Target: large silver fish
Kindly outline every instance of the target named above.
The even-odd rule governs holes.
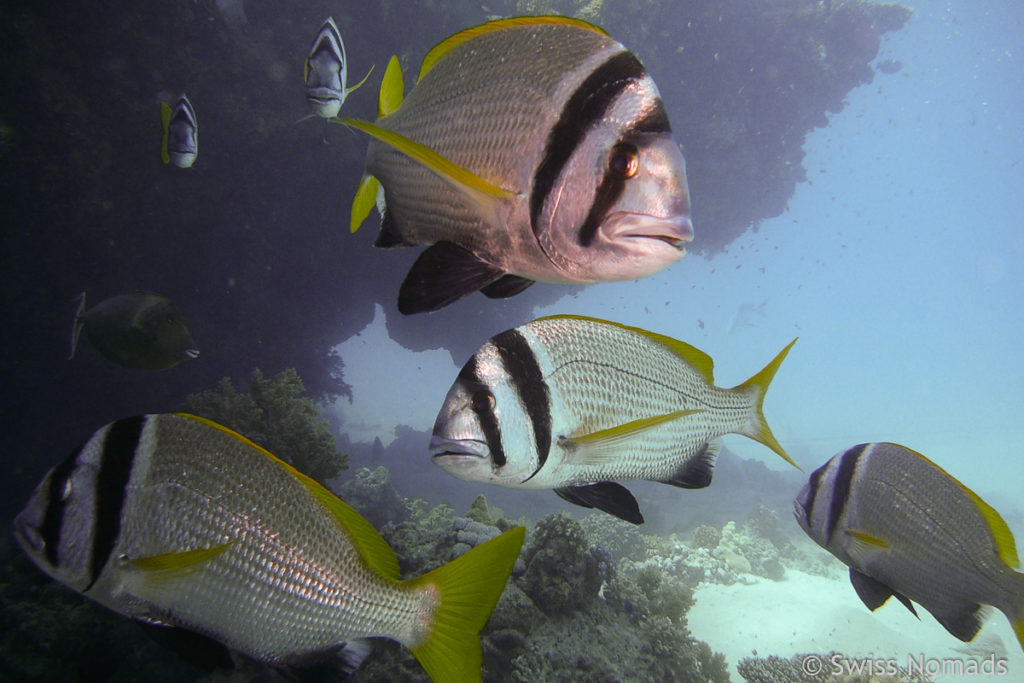
[[[198,357],[199,351],[185,323],[169,299],[150,292],[138,292],[111,297],[85,311],[85,291],[79,296],[79,305],[74,319],[69,359],[73,358],[83,329],[91,343],[105,358],[125,367],[156,370],[169,368],[185,360]]]
[[[481,652],[478,634],[500,597],[524,538],[523,527],[515,528],[423,576],[402,582],[395,553],[364,518],[326,489],[245,438],[215,423],[188,414],[162,414],[123,419],[103,427],[77,451],[51,470],[15,521],[16,537],[29,557],[48,575],[118,613],[145,622],[195,631],[262,662],[287,665],[337,653],[352,668],[369,652],[366,637],[388,637],[407,645],[435,681],[469,681],[481,679]]]
[[[186,95],[182,92],[173,109],[166,103],[161,101],[161,113],[163,132],[161,151],[161,157],[164,164],[173,162],[175,166],[182,168],[188,168],[192,166],[198,156],[198,122],[194,108]]]
[[[327,118],[336,117],[347,96],[362,85],[373,71],[373,66],[360,82],[351,87],[347,87],[348,63],[344,44],[339,29],[331,16],[324,23],[317,34],[304,64],[303,76],[307,91],[306,98],[315,116]]]
[[[653,480],[685,488],[709,486],[719,446],[715,440],[727,433],[743,434],[769,447],[793,465],[770,431],[761,410],[767,387],[795,340],[762,370],[739,386],[725,390],[713,385],[713,359],[691,345],[644,330],[597,319],[566,315],[542,318],[492,337],[465,365],[448,393],[435,423],[430,447],[434,462],[457,478],[525,489],[552,489],[571,503],[600,509],[639,525],[643,520],[634,497],[616,481]]]
[[[377,247],[428,245],[406,277],[399,294],[399,310],[405,314],[435,310],[477,290],[492,298],[512,296],[536,281],[580,284],[641,278],[661,270],[683,256],[685,243],[693,237],[684,160],[671,134],[668,118],[656,85],[634,55],[599,28],[577,19],[541,16],[499,20],[457,33],[434,47],[424,59],[418,82],[403,102],[401,70],[393,57],[383,79],[377,123],[346,119],[340,121],[371,135],[364,176],[353,204],[351,228],[354,232],[376,203],[385,206]]]
[[[992,605],[1007,615],[1024,650],[1024,574],[1016,571],[1020,565],[1012,533],[997,512],[969,489],[919,453],[893,443],[866,443],[839,453],[812,474],[793,504],[797,522],[812,539],[850,567],[850,578],[858,596],[873,611],[894,596],[916,615],[911,600],[926,608],[951,634],[964,642],[972,640],[980,629],[985,615],[982,605]]]

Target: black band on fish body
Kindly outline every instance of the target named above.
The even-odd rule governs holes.
[[[813,514],[815,503],[820,489],[821,483],[829,466],[829,462],[812,472],[808,481],[808,494],[804,503],[802,504],[808,524],[812,526],[814,521]]]
[[[566,164],[587,133],[604,115],[621,93],[631,84],[643,78],[647,72],[633,53],[624,50],[609,58],[583,81],[566,103],[557,122],[548,135],[544,156],[535,173],[530,198],[530,215],[531,227],[535,235],[539,234],[538,222],[546,199],[552,190]]]
[[[483,433],[494,465],[502,468],[507,462],[502,443],[500,427],[493,408],[493,400],[486,405],[474,399],[479,395],[485,393],[493,398],[489,388],[480,378],[475,357],[463,367],[459,374],[459,380],[470,397],[471,407],[478,420]]]
[[[96,508],[94,537],[90,561],[91,579],[85,591],[92,587],[107,562],[120,533],[121,513],[135,456],[147,417],[137,416],[112,423],[104,439],[101,453],[95,500]]]
[[[870,444],[861,444],[844,452],[840,457],[836,474],[833,483],[833,488],[827,522],[825,529],[827,542],[831,543],[836,527],[844,511],[849,498],[852,485],[852,479],[858,462],[861,456]]]
[[[57,567],[59,560],[58,552],[66,503],[66,488],[73,472],[77,466],[79,456],[86,444],[84,444],[72,452],[67,458],[54,468],[49,478],[47,503],[43,521],[40,527],[40,535],[44,544],[44,551],[47,559],[52,567]]]
[[[495,336],[492,340],[506,370],[512,379],[513,385],[527,413],[534,435],[538,458],[538,465],[531,478],[543,467],[548,457],[551,443],[552,428],[549,391],[540,367],[533,352],[522,333],[514,328]]]
[[[608,170],[605,175],[595,194],[590,210],[579,231],[578,236],[579,244],[584,247],[590,246],[594,239],[598,228],[603,222],[608,212],[618,200],[625,188],[626,179],[614,171]]]

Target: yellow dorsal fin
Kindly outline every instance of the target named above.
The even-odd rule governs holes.
[[[574,26],[591,30],[606,35],[604,30],[588,22],[575,18],[550,15],[552,16],[527,16],[506,18],[490,22],[463,30],[451,36],[434,46],[425,56],[419,73],[418,80],[422,79],[429,70],[442,58],[458,46],[478,36],[497,31],[525,26],[556,25]]]
[[[375,205],[379,187],[379,183],[374,176],[367,174],[362,177],[354,197],[350,213],[350,232],[355,233],[368,216]]]
[[[1014,538],[1009,528],[998,512],[958,480],[950,475],[942,468],[922,454],[899,444],[890,443],[889,445],[905,450],[915,455],[934,467],[951,480],[968,496],[985,520],[993,536],[999,556],[1011,569],[1019,569],[1020,563]]]
[[[170,160],[168,149],[168,145],[169,125],[172,113],[171,107],[165,102],[160,102],[161,114],[162,131],[161,158],[164,164],[168,164]]]
[[[681,410],[636,420],[612,427],[586,434],[578,435],[561,440],[564,446],[572,450],[570,457],[573,463],[598,466],[609,458],[616,459],[621,458],[623,444],[642,432],[668,422],[703,412],[702,410]]]
[[[332,493],[314,480],[278,458],[262,447],[240,434],[211,420],[188,413],[174,413],[179,417],[196,421],[221,431],[250,447],[255,449],[284,469],[295,478],[321,502],[335,518],[347,534],[364,562],[386,578],[398,580],[401,575],[397,559],[392,549],[371,524],[350,506],[339,499]]]
[[[415,142],[400,134],[365,121],[345,118],[333,121],[359,130],[387,144],[430,169],[466,196],[475,206],[480,215],[490,222],[497,224],[500,220],[498,206],[501,201],[517,197],[515,193],[497,186],[463,167],[458,165],[424,145]]]
[[[387,116],[399,108],[403,101],[404,95],[404,80],[402,75],[401,66],[397,56],[393,55],[390,59],[383,76],[378,98],[378,119]]]
[[[542,317],[537,320],[574,319],[612,325],[642,335],[665,346],[681,357],[699,373],[709,384],[713,384],[713,360],[708,354],[682,341],[661,334],[611,321],[586,316],[562,314]]]
[[[356,84],[346,89],[346,94],[350,93],[362,86],[374,71],[375,65],[371,65],[371,67],[367,74]]]

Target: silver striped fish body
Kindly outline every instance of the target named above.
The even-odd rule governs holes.
[[[912,600],[931,612],[950,633],[964,641],[972,640],[983,622],[982,605],[993,605],[1008,615],[1020,638],[1024,631],[1024,575],[1013,570],[1019,565],[1013,537],[998,513],[967,488],[921,454],[892,443],[861,444],[839,454],[813,473],[796,499],[793,510],[799,524],[811,538],[851,568],[851,581],[865,605],[874,610],[894,595],[913,611]]]
[[[428,592],[415,593],[370,569],[335,518],[286,465],[229,434],[187,416],[157,415],[118,421],[99,431],[84,447],[51,473],[17,521],[21,544],[45,572],[111,609],[142,621],[181,627],[214,637],[229,647],[265,662],[287,662],[337,650],[347,641],[373,635],[389,637],[414,646],[436,599]],[[191,570],[143,571],[137,560],[202,549],[223,549]]]
[[[620,326],[575,319],[548,319],[521,326],[520,333],[535,356],[551,397],[552,451],[543,463],[537,458],[530,464],[537,472],[527,483],[531,488],[549,488],[594,481],[667,480],[705,450],[709,442],[725,434],[745,431],[754,414],[757,396],[755,391],[735,392],[712,385],[682,357],[654,339]],[[614,459],[575,457],[571,437],[602,431],[656,415],[689,410],[702,410],[698,418],[673,420],[645,431]],[[487,352],[493,365],[501,362],[493,346]]]
[[[181,168],[190,168],[198,157],[198,122],[194,107],[187,96],[182,92],[172,111],[166,127],[165,142],[165,152],[174,165]]]
[[[535,321],[493,337],[466,363],[449,392],[436,421],[431,445],[434,461],[456,477],[520,488],[553,489],[572,500],[575,488],[602,482],[653,480],[689,488],[708,486],[718,446],[713,441],[726,433],[741,433],[768,445],[788,460],[764,421],[761,405],[766,387],[789,347],[757,375],[738,387],[725,389],[713,385],[712,361],[706,354],[677,340],[619,324],[576,316],[556,316]],[[628,496],[621,488],[615,488],[617,498]],[[639,513],[622,517],[635,522]]]
[[[635,56],[598,28],[563,18],[537,17],[507,20],[465,31],[429,67],[398,109],[377,120],[376,125],[423,146],[505,192],[502,198],[475,194],[407,154],[405,149],[374,137],[370,144],[365,170],[382,184],[386,211],[378,246],[455,244],[494,270],[490,282],[506,273],[531,281],[582,283],[640,278],[658,271],[684,256],[683,243],[692,239],[684,159],[674,141],[658,89]]]
[[[316,36],[304,64],[304,81],[307,91],[307,100],[315,116],[327,118],[337,116],[348,94],[347,83],[348,65],[344,43],[333,17],[329,17],[321,27]]]

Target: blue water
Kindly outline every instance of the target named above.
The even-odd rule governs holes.
[[[4,221],[4,288],[13,313],[4,333],[4,466],[10,474],[5,511],[13,515],[43,473],[96,428],[125,414],[173,410],[187,393],[209,387],[222,375],[243,376],[257,364],[270,373],[296,364],[315,392],[334,389],[322,358],[333,346],[344,362],[342,378],[352,394],[325,403],[325,411],[351,448],[354,466],[384,464],[396,469],[396,482],[422,481],[425,488],[401,493],[464,507],[480,491],[503,506],[543,512],[572,508],[552,495],[468,488],[437,471],[423,452],[399,463],[375,460],[368,445],[378,438],[386,448],[404,428],[427,432],[469,346],[412,351],[405,346],[440,347],[449,330],[401,327],[392,297],[414,254],[372,251],[373,227],[347,236],[347,204],[362,163],[364,140],[320,121],[291,124],[305,114],[295,64],[325,14],[366,27],[349,45],[354,81],[376,62],[375,77],[345,105],[345,113],[372,118],[373,92],[388,53],[398,51],[415,64],[431,43],[466,25],[454,11],[428,31],[411,24],[386,27],[387,46],[371,38],[390,14],[375,3],[364,12],[326,5],[280,12],[253,2],[247,8],[249,30],[278,38],[278,53],[252,58],[266,89],[236,103],[277,132],[269,149],[251,151],[242,140],[218,153],[216,140],[230,138],[232,120],[218,94],[218,63],[202,74],[134,58],[100,42],[86,40],[87,72],[103,84],[131,83],[109,98],[100,86],[73,105],[112,112],[101,129],[80,131],[75,107],[23,90],[31,79],[4,80],[0,116],[18,144],[37,143],[55,165],[76,154],[76,135],[111,140],[111,149],[147,149],[146,161],[129,162],[108,148],[95,176],[20,178],[10,153],[0,156],[12,209]],[[1024,450],[1020,433],[1024,363],[1024,131],[1024,7],[1014,0],[905,2],[915,13],[904,29],[884,35],[876,62],[899,59],[903,68],[847,93],[844,107],[804,141],[806,175],[782,214],[762,221],[719,253],[700,253],[702,196],[693,196],[696,242],[684,260],[644,281],[595,285],[561,298],[554,288],[507,327],[547,313],[574,313],[606,318],[687,340],[716,359],[716,384],[729,387],[745,380],[795,337],[800,337],[769,390],[764,410],[776,436],[806,473],[857,442],[896,441],[927,455],[1000,511],[1019,540],[1024,538]],[[84,287],[98,298],[138,287],[171,295],[192,325],[205,365],[183,366],[153,378],[109,367],[89,348],[70,365],[64,359],[74,296]],[[194,99],[202,129],[199,160],[190,175],[160,174],[151,127],[158,97],[172,97],[185,87]],[[834,585],[863,622],[925,637],[894,645],[901,656],[960,645],[924,613],[920,623],[889,605],[873,615],[859,604],[836,561]],[[654,485],[644,490],[648,516],[666,532],[681,503],[712,506],[715,489],[689,493]],[[732,435],[724,440],[730,452],[783,472],[786,464],[754,441]],[[1001,637],[1012,658],[1006,680],[1024,680],[1020,653],[1000,613],[981,632]],[[19,27],[59,25],[59,11],[33,25],[28,5],[0,13]],[[483,328],[467,317],[463,336],[485,339],[503,328]],[[860,645],[837,638],[816,645],[853,651]],[[194,208],[191,195],[218,206],[216,216]],[[243,185],[263,198],[259,204],[232,194]],[[33,67],[58,86],[64,77]],[[21,96],[33,104],[27,111],[11,103]],[[797,490],[770,492],[788,500]],[[45,136],[30,123],[44,119]]]

